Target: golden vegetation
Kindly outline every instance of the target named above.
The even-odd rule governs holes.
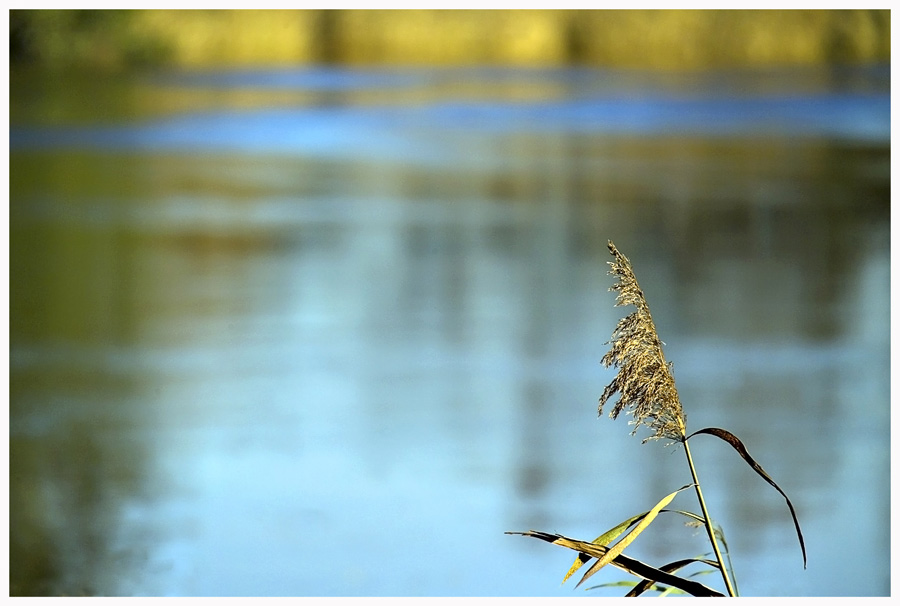
[[[685,417],[675,386],[671,363],[666,362],[662,349],[662,342],[659,338],[647,302],[634,274],[629,260],[617,250],[613,243],[609,242],[608,247],[615,261],[608,263],[611,267],[610,273],[619,279],[610,289],[617,291],[616,306],[633,305],[637,310],[620,320],[614,331],[610,349],[601,360],[604,365],[620,368],[617,377],[604,389],[597,412],[601,413],[605,402],[618,392],[619,396],[610,415],[615,420],[624,409],[633,414],[634,434],[640,425],[648,426],[654,433],[643,441],[664,438],[681,442],[686,435]]]
[[[29,61],[48,66],[76,65],[115,68],[146,64],[169,64],[181,66],[253,66],[320,63],[426,65],[483,64],[545,66],[577,64],[658,69],[693,69],[763,65],[795,65],[890,61],[890,10],[359,10],[351,10],[10,10],[10,50],[13,63]]]

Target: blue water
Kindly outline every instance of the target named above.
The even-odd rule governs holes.
[[[387,157],[407,163],[461,161],[440,148],[433,138],[463,133],[478,137],[563,134],[571,136],[628,135],[632,136],[781,137],[799,138],[820,137],[879,144],[890,142],[890,90],[857,89],[812,91],[795,87],[772,91],[753,78],[743,86],[763,89],[749,94],[739,87],[723,85],[720,77],[678,90],[617,81],[602,73],[582,74],[575,84],[563,87],[564,94],[533,100],[454,99],[452,93],[427,103],[374,105],[346,103],[233,111],[206,110],[125,125],[82,128],[31,129],[12,127],[10,135],[11,149],[71,147],[154,152],[188,150],[196,152],[266,153],[375,158]],[[195,74],[158,80],[164,87],[193,87],[217,90],[324,90],[339,94],[366,88],[386,88],[401,96],[404,91],[436,85],[422,74],[349,72],[323,70]],[[482,72],[450,72],[457,84],[473,79],[488,89],[491,84]],[[564,72],[539,72],[545,79],[566,81]],[[453,79],[442,87],[452,88]]]
[[[575,553],[504,531],[536,529],[589,540],[690,481],[680,450],[632,436],[626,419],[597,418],[597,399],[613,375],[598,364],[623,309],[613,307],[607,238],[631,258],[666,346],[691,430],[717,425],[736,433],[796,506],[810,558],[805,571],[785,500],[724,445],[705,435],[691,441],[711,513],[725,530],[742,595],[880,596],[889,594],[890,450],[890,86],[885,68],[668,75],[579,69],[348,70],[320,69],[161,73],[136,77],[122,114],[90,113],[91,98],[63,89],[49,92],[59,112],[10,124],[10,444],[11,592],[46,595],[479,596],[623,595],[619,586],[584,591],[560,583]],[[705,552],[704,534],[662,515],[625,553],[656,565]],[[587,587],[628,578],[612,568],[592,577]],[[28,98],[13,80],[10,105]],[[696,510],[691,493],[673,504]],[[103,99],[104,82],[85,82]],[[721,590],[713,574],[699,580]]]

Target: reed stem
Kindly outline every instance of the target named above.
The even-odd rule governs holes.
[[[715,535],[711,518],[708,513],[695,467],[687,441],[686,439],[682,442],[691,473],[693,481],[698,498],[708,536],[721,571],[726,588],[730,597],[736,597],[737,595],[721,554]]]

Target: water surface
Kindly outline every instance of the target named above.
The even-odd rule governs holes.
[[[614,374],[598,364],[618,318],[606,265],[608,238],[631,258],[666,346],[691,429],[720,426],[738,434],[797,507],[810,559],[805,571],[786,503],[724,444],[704,435],[691,441],[712,514],[725,530],[742,595],[889,595],[890,76],[884,69],[663,75],[585,70],[311,70],[156,73],[111,82],[74,76],[57,84],[18,74],[11,80],[10,188],[10,586],[13,595],[546,596],[622,595],[622,588],[578,589],[560,583],[575,554],[503,531],[537,529],[589,540],[690,480],[680,450],[632,437],[626,419],[597,418],[597,399]],[[702,533],[662,517],[628,551],[656,565],[708,550]],[[625,573],[605,569],[586,585],[626,580]],[[696,510],[691,493],[674,504]]]

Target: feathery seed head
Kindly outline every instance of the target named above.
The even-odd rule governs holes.
[[[605,389],[599,401],[598,413],[602,414],[604,404],[618,392],[618,397],[609,416],[614,419],[624,410],[633,415],[634,434],[642,424],[655,432],[642,441],[663,438],[681,442],[686,435],[686,419],[675,386],[671,363],[667,363],[663,355],[662,343],[657,334],[648,305],[634,275],[630,261],[609,240],[608,247],[614,259],[609,273],[619,279],[609,290],[617,292],[616,306],[633,305],[637,310],[619,321],[612,335],[611,348],[600,361],[605,367],[616,366],[619,370],[617,376]]]

